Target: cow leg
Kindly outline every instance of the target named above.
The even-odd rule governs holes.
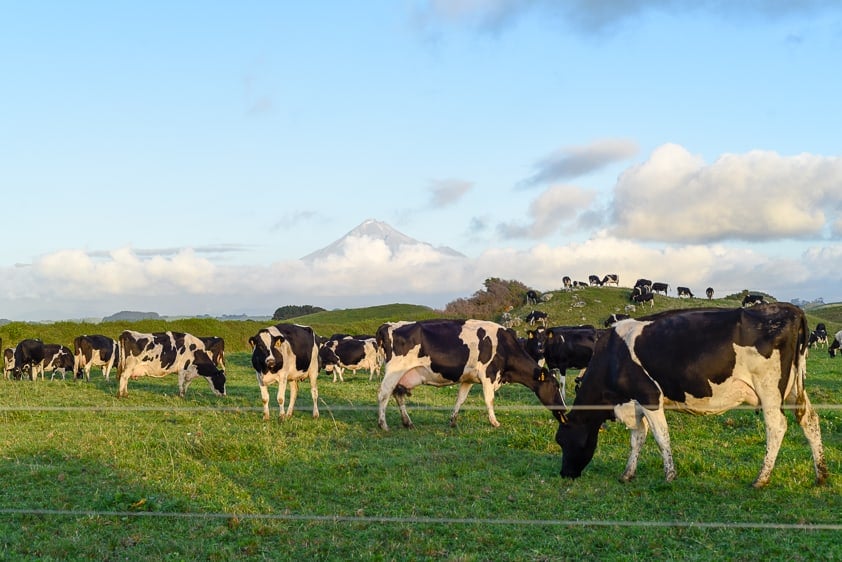
[[[263,420],[267,422],[270,418],[269,405],[269,394],[267,386],[259,382],[259,389],[261,397],[263,408]]]
[[[633,411],[631,420],[626,416],[617,416],[617,418],[624,422],[630,430],[630,451],[626,467],[619,480],[622,482],[628,482],[635,477],[638,460],[644,442],[648,434],[648,422],[642,414],[640,408],[635,405],[628,404],[628,405],[619,406],[627,413],[630,408]]]
[[[666,482],[670,482],[674,480],[676,476],[676,471],[671,451],[671,442],[664,409],[660,408],[656,410],[649,410],[641,407],[645,417],[651,426],[652,434],[660,450],[663,462]]]
[[[781,410],[779,404],[768,406],[763,404],[762,408],[764,417],[766,436],[766,452],[762,466],[759,474],[752,486],[756,488],[761,488],[768,484],[772,470],[773,470],[780,447],[787,429],[787,421],[785,416]]]
[[[820,485],[826,481],[829,475],[828,470],[824,456],[819,420],[817,413],[812,407],[806,394],[803,390],[798,400],[798,407],[795,411],[796,417],[810,445],[812,453],[816,475],[816,483]]]
[[[456,427],[456,421],[459,410],[466,399],[473,384],[468,382],[464,382],[460,384],[455,405],[450,418],[450,427]],[[489,418],[491,422],[493,426],[497,420],[493,419],[493,409],[489,408]]]
[[[408,414],[406,407],[405,401],[406,397],[406,393],[402,392],[396,392],[394,395],[397,404],[401,415],[402,423],[407,429],[414,429],[414,425],[411,420]]]
[[[336,378],[338,374],[340,382],[344,382],[343,371],[344,373],[344,368],[338,365],[334,367],[334,378],[333,382],[336,382]]]
[[[378,425],[382,430],[389,430],[385,414],[389,399],[392,396],[397,385],[405,371],[389,371],[387,370],[383,377],[378,395]],[[400,401],[396,395],[396,400],[400,407]]]
[[[129,372],[125,372],[121,373],[118,373],[118,390],[117,397],[127,397],[128,393],[127,390],[127,386],[129,378]]]
[[[309,376],[310,383],[310,387],[311,397],[313,405],[313,410],[312,415],[314,419],[319,418],[320,414],[318,408],[318,399],[319,397],[317,383],[318,372],[317,370]]]

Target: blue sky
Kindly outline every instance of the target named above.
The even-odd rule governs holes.
[[[3,69],[0,121],[0,168],[5,197],[0,275],[0,317],[21,320],[96,318],[122,310],[150,310],[165,314],[270,314],[285,303],[345,307],[401,301],[440,307],[453,298],[472,295],[489,276],[518,279],[542,291],[558,288],[562,277],[619,272],[623,286],[643,276],[722,295],[750,288],[783,298],[842,300],[842,83],[837,58],[842,49],[842,3],[817,1],[690,1],[410,0],[363,2],[10,2],[0,23],[0,65]],[[385,222],[417,240],[457,249],[465,260],[443,260],[438,254],[394,256],[369,239],[328,263],[302,263],[299,258],[327,245],[370,217]]]

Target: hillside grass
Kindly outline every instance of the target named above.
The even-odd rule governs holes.
[[[107,383],[95,369],[92,381],[0,381],[0,519],[3,525],[2,558],[11,559],[188,560],[294,559],[391,560],[531,560],[610,559],[754,560],[771,557],[793,560],[842,558],[842,483],[838,477],[842,455],[840,360],[815,352],[809,358],[808,392],[818,408],[831,478],[827,485],[816,488],[808,444],[792,418],[770,485],[761,491],[749,487],[759,471],[764,451],[763,419],[750,409],[705,418],[668,411],[678,479],[666,484],[659,454],[651,437],[644,447],[635,481],[619,484],[629,447],[629,431],[614,422],[602,433],[594,460],[577,481],[560,479],[560,451],[554,439],[557,422],[526,388],[516,385],[502,387],[495,404],[501,428],[490,427],[478,388],[472,391],[454,428],[447,424],[457,388],[417,387],[407,402],[416,430],[403,429],[393,402],[386,413],[393,430],[384,433],[377,427],[376,396],[379,384],[362,373],[335,384],[324,374],[319,381],[321,418],[312,420],[309,384],[302,384],[293,418],[281,423],[273,396],[271,421],[262,422],[259,395],[248,352],[228,356],[228,397],[215,397],[203,380],[195,380],[184,399],[178,398],[175,377],[130,381],[128,398],[117,400],[114,376]]]

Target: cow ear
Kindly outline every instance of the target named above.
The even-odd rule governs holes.
[[[283,342],[282,338],[278,338],[273,342],[272,346],[278,349],[280,349]]]
[[[553,332],[551,331],[547,331],[546,334],[547,339],[553,339],[554,337]]]
[[[528,331],[527,334],[527,338],[530,339],[534,339],[534,333],[532,331]]]
[[[253,350],[256,346],[255,339],[253,336],[249,338],[248,342]]]

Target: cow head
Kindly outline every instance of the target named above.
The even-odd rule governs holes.
[[[567,409],[558,381],[549,371],[546,367],[536,367],[533,377],[536,384],[534,390],[540,401],[551,410],[552,414],[560,422],[566,421],[566,417],[565,413]]]
[[[283,358],[280,348],[281,344],[285,341],[284,336],[278,333],[274,335],[267,329],[262,329],[256,335],[249,338],[249,343],[252,348],[252,364],[255,371],[259,373],[276,372],[283,367]]]
[[[560,422],[556,435],[556,440],[562,450],[562,463],[560,475],[566,478],[577,478],[592,459],[596,449],[600,424],[599,422],[588,421],[584,423],[567,419]]]
[[[206,378],[215,394],[222,396],[226,396],[226,379],[225,372],[217,368],[211,361],[205,362],[197,363],[197,370],[200,376]]]

